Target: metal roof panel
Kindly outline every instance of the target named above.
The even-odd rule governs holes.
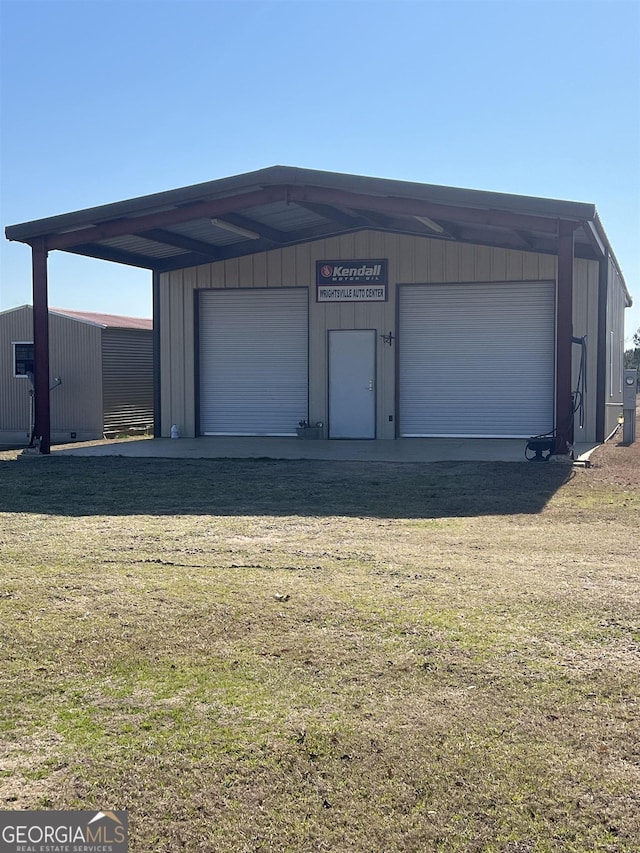
[[[172,246],[133,235],[128,235],[124,236],[105,239],[100,241],[100,244],[108,247],[125,251],[151,258],[166,258],[188,253],[185,250]]]

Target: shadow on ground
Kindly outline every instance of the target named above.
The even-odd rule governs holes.
[[[355,516],[389,518],[427,518],[539,513],[560,487],[572,476],[571,465],[559,463],[534,464],[473,462],[399,463],[288,461],[266,459],[180,460],[51,457],[39,456],[0,463],[0,513],[36,513],[69,516],[111,515],[244,515]]]

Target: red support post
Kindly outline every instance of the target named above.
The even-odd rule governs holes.
[[[44,238],[40,238],[32,244],[34,362],[35,422],[34,437],[40,441],[40,453],[49,455],[51,430],[50,424],[49,353],[49,325],[48,304],[47,253]]]
[[[574,251],[574,223],[561,220],[558,224],[558,256],[556,334],[556,385],[555,408],[556,434],[555,453],[566,454],[573,439],[573,411],[571,385],[572,373],[572,340],[573,334],[572,311]]]

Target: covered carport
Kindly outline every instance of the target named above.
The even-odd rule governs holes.
[[[161,277],[168,273],[366,231],[405,235],[459,245],[481,246],[552,256],[555,260],[555,290],[553,411],[556,454],[565,454],[572,440],[574,393],[572,389],[572,364],[575,261],[580,258],[597,263],[597,302],[593,324],[597,331],[597,373],[595,438],[601,442],[606,436],[607,371],[613,357],[610,347],[610,297],[614,283],[621,285],[627,306],[631,301],[618,265],[594,206],[588,204],[412,183],[278,166],[263,170],[7,227],[6,238],[28,244],[32,251],[34,327],[35,434],[40,440],[40,453],[50,453],[48,302],[47,258],[51,251],[63,251],[151,270],[153,283],[155,435],[161,436]],[[393,344],[395,330],[389,330],[384,343]]]

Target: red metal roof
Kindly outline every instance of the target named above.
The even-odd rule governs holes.
[[[153,325],[151,319],[92,312],[87,312],[57,308],[50,308],[51,313],[63,315],[71,318],[106,327],[138,329],[143,330],[152,330]]]

